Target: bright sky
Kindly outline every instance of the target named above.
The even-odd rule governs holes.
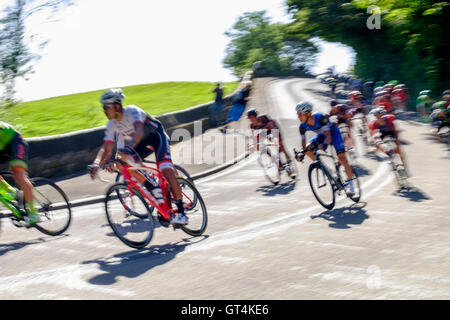
[[[28,81],[19,80],[16,87],[17,97],[25,101],[60,95],[119,86],[167,81],[232,81],[237,79],[222,64],[229,38],[224,35],[225,31],[232,27],[238,17],[247,11],[266,10],[273,21],[287,22],[288,18],[284,11],[283,0],[191,0],[151,1],[143,0],[74,0],[75,5],[65,10],[59,17],[60,21],[49,24],[37,17],[27,26],[34,32],[40,33],[51,41],[42,53],[43,57],[35,67],[35,73],[30,75]],[[336,64],[337,71],[344,71],[349,67],[351,59],[348,49],[339,47],[334,44],[325,44],[314,71],[318,72]]]

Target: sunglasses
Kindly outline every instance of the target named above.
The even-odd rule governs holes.
[[[104,110],[106,110],[114,106],[113,104],[104,104],[103,107]]]

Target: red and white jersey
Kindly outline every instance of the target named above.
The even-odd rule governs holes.
[[[145,111],[134,105],[131,105],[123,108],[123,118],[119,121],[115,119],[108,121],[105,131],[104,142],[108,142],[113,143],[116,141],[121,145],[123,144],[123,141],[134,140],[136,132],[135,131],[135,123],[142,123],[146,125],[150,125],[156,128],[162,125],[159,121],[149,116]]]

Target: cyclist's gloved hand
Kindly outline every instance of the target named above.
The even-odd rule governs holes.
[[[87,170],[91,178],[94,179],[95,176],[99,168],[100,168],[98,164],[95,163],[87,166]]]
[[[129,156],[133,158],[131,159],[136,163],[141,162],[142,160],[139,154],[132,148],[128,146],[125,146],[127,147],[118,150],[118,152]]]

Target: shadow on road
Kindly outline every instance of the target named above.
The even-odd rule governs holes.
[[[321,213],[319,215],[311,216],[311,219],[322,218],[331,222],[328,226],[332,228],[343,229],[348,229],[352,227],[349,225],[358,225],[362,224],[365,220],[369,218],[370,216],[366,214],[366,210],[362,209],[368,204],[364,202],[360,202],[347,207],[340,208],[331,210],[331,211],[328,210]]]
[[[106,272],[95,276],[89,280],[89,283],[96,285],[109,285],[113,284],[117,281],[117,277],[122,276],[129,278],[135,278],[153,268],[166,263],[170,261],[176,257],[176,255],[184,251],[187,246],[206,240],[210,236],[206,235],[207,236],[194,237],[174,243],[162,245],[156,245],[140,250],[133,250],[117,254],[112,257],[104,258],[82,262],[82,264],[98,264],[101,271]],[[191,239],[197,239],[197,241],[191,241]]]
[[[17,242],[5,244],[0,244],[0,256],[1,256],[11,251],[19,250],[25,247],[36,244],[45,243],[52,241],[55,241],[66,237],[70,235],[67,234],[63,234],[63,235],[55,237],[41,238],[39,238],[28,241]]]
[[[402,189],[398,190],[393,193],[394,196],[398,196],[409,199],[410,201],[415,202],[421,202],[426,200],[430,200],[433,198],[431,198],[425,193],[416,187],[412,187],[408,189]]]
[[[358,177],[362,177],[367,176],[371,174],[371,171],[364,166],[358,162],[356,160],[356,162],[353,167],[356,169],[356,174],[357,172]]]
[[[284,195],[288,194],[294,190],[295,189],[296,181],[292,180],[292,181],[277,185],[269,185],[260,187],[255,191],[260,192],[262,192],[262,195],[265,196],[272,197],[278,195]]]

